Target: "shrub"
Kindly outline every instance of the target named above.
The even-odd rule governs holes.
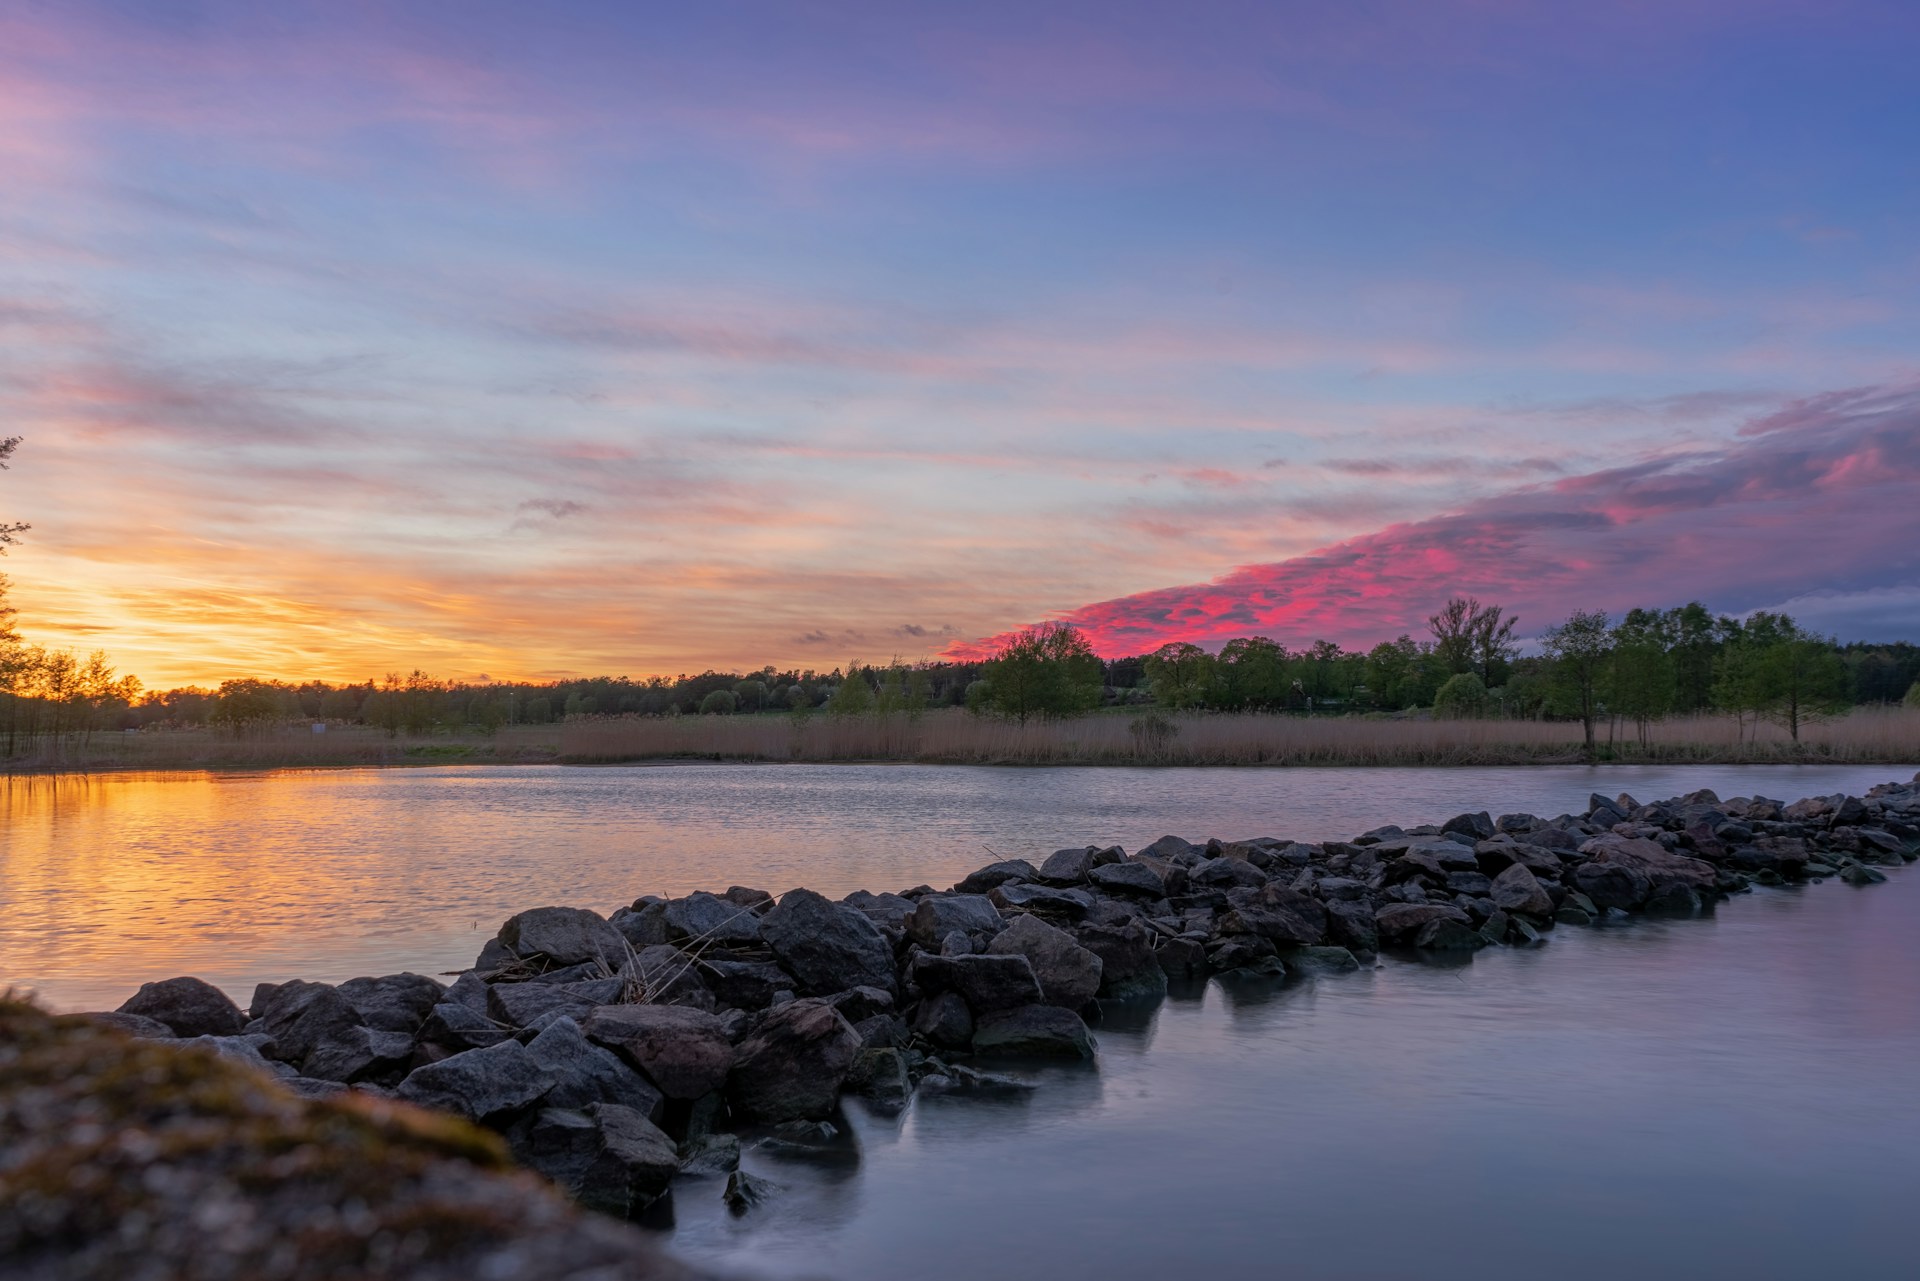
[[[699,713],[703,715],[728,715],[735,711],[738,701],[736,694],[731,690],[720,689],[709,692],[701,701],[698,707]]]
[[[1907,708],[1920,708],[1920,680],[1916,680],[1907,691],[1902,701],[1902,705]]]
[[[1485,714],[1489,701],[1489,693],[1481,679],[1473,673],[1460,673],[1449,678],[1440,688],[1435,697],[1434,710],[1437,717],[1448,719],[1475,718]]]

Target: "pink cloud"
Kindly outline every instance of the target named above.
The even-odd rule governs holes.
[[[1523,631],[1536,631],[1578,608],[1620,610],[1700,599],[1718,609],[1738,611],[1813,592],[1856,592],[1920,580],[1920,403],[1920,387],[1842,391],[1799,401],[1752,424],[1743,438],[1719,449],[1656,459],[1499,494],[1437,518],[1395,525],[1283,562],[1244,566],[1210,583],[1171,587],[1083,606],[1058,616],[1084,630],[1104,655],[1139,653],[1176,639],[1214,646],[1235,636],[1259,633],[1297,646],[1321,638],[1364,645],[1423,628],[1425,617],[1451,594],[1470,594],[1504,603],[1521,616]],[[992,650],[1002,636],[948,646],[950,657],[974,657]]]

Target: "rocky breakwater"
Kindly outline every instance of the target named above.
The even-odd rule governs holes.
[[[1690,917],[1751,888],[1835,880],[1867,886],[1920,853],[1920,779],[1867,793],[1782,802],[1699,793],[1653,804],[1595,795],[1583,815],[1461,814],[1435,826],[1377,828],[1346,841],[1188,840],[1168,835],[1131,855],[1117,846],[1062,849],[1038,864],[1017,858],[984,866],[947,891],[857,892],[835,902],[804,888],[779,896],[741,887],[669,900],[646,896],[606,917],[579,908],[541,907],[513,916],[451,985],[419,975],[261,985],[244,1013],[215,988],[189,977],[148,985],[107,1019],[140,1036],[184,1038],[278,1077],[297,1094],[388,1094],[498,1131],[514,1156],[596,1210],[633,1216],[683,1178],[724,1178],[729,1203],[744,1209],[766,1190],[738,1169],[742,1142],[831,1149],[848,1141],[834,1123],[843,1094],[896,1110],[919,1093],[1027,1089],[1004,1065],[1042,1058],[1092,1063],[1099,1012],[1114,1003],[1158,1000],[1174,982],[1228,974],[1276,980],[1373,966],[1381,954],[1458,962],[1489,946],[1540,946],[1556,928],[1605,924],[1641,915]]]

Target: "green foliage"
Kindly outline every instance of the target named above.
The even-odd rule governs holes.
[[[874,711],[874,693],[865,671],[856,664],[849,663],[844,677],[832,696],[827,708],[829,714],[837,717],[864,716]]]
[[[1518,618],[1505,616],[1502,606],[1483,605],[1474,597],[1454,597],[1439,612],[1429,617],[1429,629],[1435,638],[1433,652],[1446,671],[1453,673],[1477,672],[1486,685],[1494,682],[1519,650],[1513,636]]]
[[[1196,707],[1204,704],[1214,684],[1215,659],[1197,645],[1185,642],[1169,642],[1158,649],[1145,660],[1145,675],[1155,702],[1161,706],[1174,709]]]
[[[713,690],[706,694],[697,708],[700,715],[729,715],[734,713],[739,701],[738,697],[733,690]]]
[[[1608,711],[1634,720],[1643,746],[1647,741],[1650,722],[1667,714],[1674,702],[1673,628],[1669,617],[1660,611],[1636,609],[1629,612],[1613,630],[1611,659],[1604,695]]]
[[[1916,680],[1908,689],[1902,700],[1902,706],[1911,709],[1920,709],[1920,680]]]
[[[750,712],[759,711],[768,704],[770,696],[766,681],[759,679],[748,679],[736,683],[732,692],[735,696],[736,704],[739,710]]]
[[[1486,715],[1489,705],[1489,695],[1486,685],[1476,673],[1463,672],[1450,677],[1435,694],[1434,711],[1436,716],[1448,719],[1475,718]]]
[[[1542,646],[1549,663],[1549,672],[1556,693],[1582,722],[1586,749],[1590,756],[1594,750],[1594,724],[1600,708],[1601,685],[1611,646],[1611,638],[1608,615],[1600,611],[1575,611],[1565,623],[1547,628],[1542,637]]]
[[[212,717],[213,722],[238,736],[268,728],[285,720],[286,714],[279,688],[267,682],[254,679],[237,679],[223,682],[219,691],[219,699]]]
[[[1025,724],[1029,718],[1071,716],[1097,708],[1102,695],[1104,668],[1082,632],[1067,624],[1045,623],[1015,634],[986,666],[987,704],[996,712]]]

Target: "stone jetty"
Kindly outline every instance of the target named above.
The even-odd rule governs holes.
[[[1483,947],[1544,945],[1558,929],[1708,913],[1720,900],[1755,888],[1835,881],[1865,887],[1920,854],[1920,777],[1855,796],[1720,799],[1709,791],[1653,803],[1594,795],[1583,815],[1461,813],[1433,826],[1379,828],[1342,841],[1160,839],[1137,851],[1091,845],[985,865],[950,888],[854,893],[836,902],[805,888],[779,895],[744,887],[677,898],[642,897],[606,916],[574,907],[537,907],[514,915],[451,984],[417,974],[259,986],[246,1010],[193,977],[147,984],[116,1012],[91,1016],[140,1037],[174,1039],[249,1065],[299,1095],[367,1094],[449,1113],[499,1134],[513,1157],[594,1209],[626,1218],[691,1179],[744,1210],[767,1191],[738,1167],[743,1141],[802,1149],[843,1144],[842,1095],[898,1110],[915,1094],[1024,1090],[1016,1066],[1039,1059],[1094,1063],[1101,1010],[1162,997],[1172,982],[1230,973],[1281,981],[1375,966],[1383,958],[1466,960]]]

